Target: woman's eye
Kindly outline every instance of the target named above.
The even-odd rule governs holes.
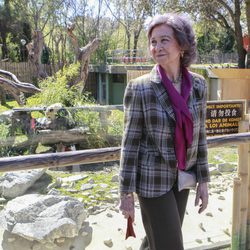
[[[163,40],[162,38],[162,43],[165,43],[169,41],[169,39],[164,38]]]
[[[151,41],[151,45],[154,46],[156,46],[157,42],[156,44],[156,41]]]

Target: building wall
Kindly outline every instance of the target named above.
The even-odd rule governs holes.
[[[213,73],[219,78],[219,84],[220,86],[218,88],[220,92],[219,95],[219,99],[224,100],[245,99],[249,101],[250,99],[250,69],[212,69]]]

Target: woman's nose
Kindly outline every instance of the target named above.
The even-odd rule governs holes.
[[[157,43],[155,46],[155,49],[158,50],[162,49],[162,44],[161,43]]]

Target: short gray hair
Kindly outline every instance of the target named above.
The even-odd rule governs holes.
[[[185,15],[183,14],[171,13],[167,13],[162,15],[157,15],[149,22],[147,32],[148,41],[150,41],[150,39],[152,32],[155,27],[160,25],[165,24],[169,26],[173,29],[175,38],[180,47],[184,52],[183,56],[181,59],[181,64],[186,67],[190,66],[196,59],[197,50],[196,49],[196,44],[195,35],[191,24],[191,20]]]

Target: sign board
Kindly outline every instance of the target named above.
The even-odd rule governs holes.
[[[231,101],[208,101],[207,104],[206,127],[207,136],[219,135],[228,134],[238,133],[239,123],[238,125],[239,121],[243,119],[245,112],[245,100],[235,100]]]

